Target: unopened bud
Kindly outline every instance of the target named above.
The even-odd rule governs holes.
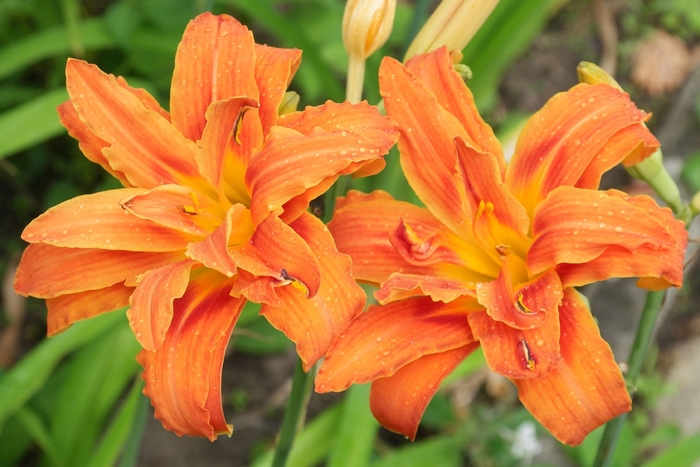
[[[580,82],[593,85],[593,84],[604,83],[619,90],[623,90],[617,81],[601,67],[593,63],[582,61],[577,68],[577,72]]]
[[[346,98],[354,104],[361,100],[364,77],[365,60],[385,43],[389,36],[393,27],[394,17],[396,6],[396,0],[348,0],[343,17],[343,41],[349,57],[348,76],[346,92]]]
[[[415,55],[435,50],[446,45],[449,51],[464,49],[467,44],[480,28],[496,6],[499,0],[443,0],[419,32],[409,47],[403,61],[407,60]]]
[[[282,101],[278,108],[278,115],[282,116],[283,115],[291,113],[297,110],[298,105],[300,100],[300,96],[296,92],[292,91],[287,91],[283,97]]]

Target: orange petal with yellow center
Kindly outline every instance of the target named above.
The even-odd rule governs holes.
[[[381,93],[384,99],[387,114],[398,123],[401,134],[398,145],[401,156],[401,166],[411,186],[421,200],[431,212],[457,234],[468,232],[468,221],[465,217],[465,203],[462,176],[458,167],[453,138],[460,136],[465,142],[470,140],[468,133],[457,118],[441,106],[433,93],[414,73],[392,58],[385,57],[381,65],[379,77]]]
[[[221,373],[225,352],[231,333],[245,302],[243,298],[236,299],[229,295],[230,281],[216,272],[206,270],[192,279],[183,297],[175,301],[173,319],[162,346],[155,352],[144,350],[139,353],[137,359],[144,369],[143,378],[146,383],[144,394],[150,398],[155,411],[155,417],[160,420],[165,428],[179,435],[203,436],[213,441],[220,434],[231,434],[233,428],[226,423],[221,404]]]
[[[171,88],[170,108],[173,125],[188,139],[196,141],[201,138],[206,124],[205,113],[211,103],[237,96],[246,97],[258,100],[259,93],[254,74],[256,57],[253,34],[233,17],[226,15],[213,15],[207,12],[191,20],[186,29],[177,50]]]
[[[559,344],[560,332],[558,307],[554,307],[548,311],[544,320],[539,326],[531,329],[521,329],[510,326],[504,322],[495,320],[489,315],[489,311],[482,311],[468,314],[469,322],[475,337],[481,342],[487,363],[493,371],[509,378],[536,378],[545,375],[560,363]],[[489,306],[496,306],[490,302]]]
[[[247,271],[255,276],[265,276],[274,277],[281,281],[291,278],[306,288],[306,295],[311,298],[318,292],[321,280],[320,268],[317,258],[305,240],[291,227],[274,216],[270,216],[257,226],[249,242],[229,247],[229,254],[239,268]]]
[[[260,95],[260,108],[259,113],[263,134],[267,134],[272,126],[277,124],[279,107],[284,97],[286,90],[298,68],[301,61],[301,50],[295,49],[285,49],[256,44],[255,49],[256,56],[255,79],[259,87],[262,91]]]
[[[574,289],[566,289],[560,310],[561,332],[561,353],[564,360],[549,373],[539,378],[512,380],[518,388],[520,400],[539,422],[564,444],[579,445],[591,431],[615,417],[631,409],[631,402],[621,373],[608,344],[600,337],[599,330],[585,302]]]
[[[198,174],[195,159],[198,148],[192,141],[188,140],[160,114],[145,107],[138,97],[118,84],[115,78],[104,73],[95,66],[82,61],[69,59],[66,69],[67,88],[72,103],[80,118],[94,135],[110,145],[102,149],[102,153],[114,170],[123,173],[132,185],[144,188],[150,188],[169,183],[182,184],[203,182]]]
[[[558,308],[562,295],[562,284],[552,268],[533,280],[524,283],[519,282],[517,272],[512,270],[522,266],[523,261],[511,254],[506,259],[500,275],[496,280],[478,285],[477,290],[477,297],[480,304],[486,307],[488,315],[495,320],[517,329],[532,329],[543,324],[551,310]]]
[[[553,192],[536,210],[533,226],[534,242],[528,254],[527,262],[531,275],[556,266],[565,286],[581,285],[612,277],[659,277],[679,287],[682,282],[683,255],[688,237],[681,221],[675,220],[669,208],[660,208],[651,198],[644,196],[631,197],[621,192],[613,190],[603,192],[566,187],[561,187]]]
[[[246,207],[241,204],[236,204],[230,208],[220,226],[209,236],[201,242],[189,244],[186,252],[187,256],[200,262],[207,267],[218,271],[228,277],[232,277],[237,271],[237,265],[229,253],[228,246],[240,244],[249,240],[253,232],[253,228],[249,212]]]
[[[316,378],[316,392],[342,391],[353,384],[360,384],[393,375],[401,368],[425,355],[451,350],[475,342],[467,318],[470,299],[459,299],[450,303],[434,302],[428,297],[408,299],[382,306],[370,306],[366,312],[357,317],[331,346]]]
[[[61,124],[67,129],[70,136],[78,140],[80,149],[85,156],[91,161],[100,165],[109,173],[118,180],[126,187],[131,187],[133,186],[127,179],[123,172],[115,170],[110,166],[108,160],[102,153],[102,149],[109,147],[109,143],[96,136],[80,119],[71,101],[69,100],[58,106],[57,110]]]
[[[64,202],[48,210],[29,224],[22,233],[22,238],[29,243],[45,243],[60,247],[70,247],[149,252],[159,252],[184,250],[189,242],[196,240],[195,236],[157,224],[149,220],[140,218],[126,211],[121,205],[122,201],[144,193],[146,190],[127,188],[80,196]]]
[[[122,208],[141,219],[148,220],[165,227],[195,236],[203,237],[208,235],[219,226],[223,218],[224,214],[220,204],[207,196],[185,186],[177,185],[163,185],[146,192],[123,199],[120,203]]]
[[[363,291],[355,282],[351,274],[351,261],[349,257],[336,251],[333,239],[325,225],[319,219],[308,213],[299,217],[291,226],[309,245],[316,256],[320,266],[321,278],[320,287],[317,294],[311,298],[307,298],[304,288],[295,286],[294,282],[276,289],[280,302],[280,306],[262,305],[261,312],[273,326],[285,333],[289,339],[296,343],[297,352],[302,360],[306,372],[319,359],[324,355],[335,338],[343,332],[354,318],[364,310],[365,296]]]
[[[135,288],[124,286],[121,282],[106,288],[62,295],[46,300],[47,312],[47,336],[51,337],[61,332],[76,322],[103,314],[129,305],[129,299]]]
[[[131,306],[127,313],[127,318],[137,340],[146,351],[157,351],[164,339],[171,322],[173,314],[173,301],[183,296],[189,282],[191,269],[197,263],[188,259],[145,272],[129,301]]]
[[[202,137],[198,144],[202,149],[197,155],[197,165],[202,176],[208,180],[210,184],[218,190],[221,197],[223,193],[222,181],[224,168],[227,156],[233,157],[233,147],[242,145],[241,136],[243,122],[250,119],[250,114],[258,104],[255,100],[243,97],[236,97],[223,101],[218,101],[211,104],[205,113],[207,122]],[[239,190],[245,191],[243,184],[245,164],[236,174],[226,174],[227,178],[231,178],[237,181],[240,186]]]
[[[621,161],[640,144],[650,144],[645,155],[651,155],[659,143],[649,135],[640,137],[639,133],[624,130],[631,126],[641,126],[650,116],[636,108],[626,93],[604,84],[593,85],[579,84],[568,91],[555,95],[541,110],[531,117],[519,136],[515,151],[506,173],[506,182],[511,191],[526,209],[529,215],[533,213],[536,205],[558,186],[575,186],[584,175],[587,185],[591,185],[591,181],[599,179],[599,174],[593,173],[593,168],[603,171]],[[613,155],[602,149],[610,142],[619,153]],[[595,161],[598,156],[609,158],[603,165]],[[628,138],[633,138],[632,142],[622,139],[623,135]]]
[[[495,159],[500,173],[506,169],[500,144],[491,127],[483,121],[477,110],[472,93],[465,84],[463,79],[455,70],[451,55],[445,46],[426,54],[416,55],[405,64],[425,85],[435,96],[439,104],[457,118],[465,128],[469,136],[469,146],[483,153],[490,153]]]
[[[455,349],[423,356],[401,368],[393,376],[377,379],[372,383],[370,395],[370,408],[376,419],[387,429],[404,435],[413,441],[423,414],[428,404],[439,388],[441,381],[453,371],[456,366],[480,346],[477,342]]]
[[[30,244],[23,253],[15,278],[15,290],[22,295],[40,298],[53,298],[61,295],[93,290],[99,290],[126,281],[128,285],[135,285],[136,277],[146,271],[184,258],[182,252],[164,253],[153,253],[76,248],[61,248],[43,244]]]
[[[273,127],[262,151],[251,160],[246,175],[246,182],[251,194],[251,211],[253,220],[256,225],[269,215],[281,215],[283,211],[282,206],[294,197],[301,195],[328,179],[334,179],[343,174],[352,163],[362,161],[371,161],[382,155],[372,141],[357,132],[328,133],[316,127],[308,136],[284,127]],[[293,221],[302,212],[286,213],[284,219],[288,222]]]

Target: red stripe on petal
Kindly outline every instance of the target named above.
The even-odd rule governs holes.
[[[47,312],[47,336],[51,337],[61,332],[76,322],[103,314],[127,306],[129,302],[129,298],[134,291],[134,287],[127,287],[119,283],[102,289],[62,295],[46,300]]]
[[[158,349],[164,340],[173,316],[173,301],[183,296],[188,285],[190,277],[190,270],[195,265],[194,261],[186,260],[148,271],[142,277],[130,299],[130,308],[127,313],[130,325],[138,341],[146,351],[154,351]]]
[[[433,301],[426,297],[409,299],[382,306],[370,306],[367,311],[356,318],[331,346],[316,378],[316,390],[320,392],[341,391],[353,384],[360,384],[392,375],[405,365],[423,356],[458,348],[475,341],[467,319],[471,305],[468,300],[456,300],[448,304]]]
[[[439,388],[441,381],[452,372],[458,364],[480,346],[477,342],[465,346],[443,352],[423,356],[399,369],[395,374],[389,377],[377,379],[372,383],[370,395],[370,408],[376,419],[387,429],[402,434],[413,441],[417,431],[419,423],[428,404]]]
[[[179,435],[203,436],[213,441],[220,434],[230,434],[233,428],[226,423],[221,405],[221,372],[224,354],[233,328],[246,299],[237,299],[229,296],[230,282],[217,273],[209,270],[193,278],[183,297],[175,301],[173,319],[163,344],[156,352],[142,351],[137,358],[140,364],[144,367],[143,378],[146,383],[144,392],[151,400],[157,419],[161,420],[165,428]]]
[[[323,223],[311,214],[303,214],[291,226],[308,243],[319,262],[321,274],[321,283],[317,294],[311,298],[307,298],[305,292],[291,284],[276,289],[280,302],[279,306],[262,305],[261,312],[271,324],[285,333],[297,346],[297,351],[307,371],[320,358],[324,355],[331,344],[347,327],[353,319],[364,310],[365,296],[363,291],[355,282],[351,274],[351,262],[349,257],[337,251],[332,237]]]
[[[560,310],[561,332],[561,354],[564,360],[549,373],[539,378],[514,380],[519,392],[520,400],[543,426],[547,428],[562,444],[579,445],[591,431],[615,417],[631,409],[631,402],[621,373],[608,344],[601,338],[596,324],[585,302],[574,289],[567,289]]]

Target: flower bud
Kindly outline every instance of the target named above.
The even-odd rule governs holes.
[[[292,91],[287,91],[284,96],[278,108],[278,115],[282,116],[296,111],[300,100],[300,96],[296,92]]]
[[[593,63],[582,61],[577,68],[577,72],[580,82],[593,85],[592,84],[604,83],[619,90],[623,90],[617,81],[601,67]]]
[[[404,58],[404,62],[417,54],[425,53],[439,48],[445,44],[449,51],[462,50],[476,33],[497,5],[499,0],[443,0],[419,32],[409,47]]]
[[[353,103],[358,103],[361,99],[364,76],[365,59],[386,42],[392,30],[396,5],[396,0],[348,0],[343,17],[343,41],[349,57],[348,77],[346,92],[347,99]]]

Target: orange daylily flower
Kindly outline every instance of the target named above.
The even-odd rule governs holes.
[[[232,429],[223,416],[220,389],[222,363],[231,332],[247,299],[262,303],[261,313],[295,343],[306,370],[324,354],[332,341],[364,307],[365,295],[352,279],[350,258],[338,252],[324,223],[307,212],[309,201],[323,193],[339,176],[361,169],[367,174],[382,168],[383,157],[398,137],[394,124],[366,103],[356,105],[331,103],[282,116],[277,113],[288,85],[299,64],[301,52],[254,44],[253,34],[231,16],[203,14],[189,23],[177,52],[169,114],[149,94],[82,61],[69,59],[66,72],[70,100],[58,108],[61,120],[87,157],[119,179],[126,188],[78,197],[50,209],[27,226],[22,236],[28,243],[14,283],[19,293],[47,299],[49,336],[76,322],[129,304],[128,319],[143,350],[137,358],[144,368],[145,390],[165,428],[178,433],[213,438]]]
[[[632,407],[623,377],[584,300],[574,287],[613,277],[641,277],[638,285],[655,290],[682,284],[683,253],[688,239],[683,224],[647,196],[632,197],[616,190],[598,191],[601,174],[620,162],[634,163],[650,155],[660,145],[643,124],[650,116],[637,109],[626,94],[607,85],[579,85],[554,97],[524,127],[511,162],[506,163],[494,134],[478,115],[471,93],[454,69],[446,48],[414,58],[404,65],[385,57],[380,70],[380,84],[388,115],[399,123],[401,164],[410,183],[426,208],[395,200],[382,190],[366,195],[355,191],[340,199],[330,227],[339,250],[353,257],[353,273],[358,280],[381,285],[375,295],[379,303],[357,318],[331,346],[315,382],[319,392],[343,390],[352,384],[372,381],[370,408],[384,426],[414,439],[421,416],[440,383],[465,357],[481,345],[490,369],[511,379],[518,388],[520,400],[545,427],[564,443],[579,444],[591,430]]]

